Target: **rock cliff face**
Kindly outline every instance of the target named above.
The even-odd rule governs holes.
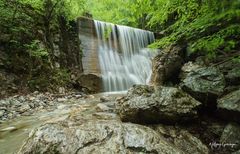
[[[82,57],[81,52],[82,52],[79,45],[80,45],[80,41],[77,32],[79,28],[77,22],[73,21],[69,22],[70,26],[67,26],[67,22],[64,18],[60,18],[59,21],[60,27],[59,34],[55,36],[53,44],[55,56],[56,56],[61,67],[63,67],[73,69],[78,69],[80,73],[81,72],[83,71],[82,62]]]

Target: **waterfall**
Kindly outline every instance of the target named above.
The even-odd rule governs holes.
[[[94,22],[97,36],[98,40],[98,55],[100,66],[102,76],[103,80],[104,91],[109,92],[118,91],[122,91],[126,90],[135,84],[146,84],[150,78],[151,72],[151,59],[156,53],[146,48],[150,43],[154,42],[154,36],[153,32],[143,30],[129,27],[125,26],[115,25],[113,24],[95,20]]]

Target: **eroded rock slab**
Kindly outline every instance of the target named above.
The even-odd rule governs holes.
[[[18,153],[20,154],[47,153],[72,154],[95,153],[105,154],[120,153],[153,153],[176,154],[183,153],[181,150],[175,147],[169,142],[168,142],[154,130],[145,126],[135,124],[125,123],[121,123],[120,121],[110,120],[89,120],[91,121],[86,121],[80,124],[76,124],[76,121],[73,126],[70,121],[64,121],[56,123],[51,123],[43,125],[34,131]]]
[[[201,103],[197,101],[189,95],[177,88],[169,87],[159,87],[155,89],[150,86],[138,85],[131,88],[128,92],[126,97],[119,99],[116,105],[116,109],[119,114],[122,121],[127,121],[137,123],[153,123],[164,122],[168,123],[183,122],[191,120],[197,118],[197,110]]]

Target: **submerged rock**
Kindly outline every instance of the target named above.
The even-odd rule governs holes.
[[[116,109],[119,114],[122,121],[127,121],[137,123],[153,123],[164,122],[169,123],[182,122],[190,120],[197,118],[197,110],[201,103],[197,101],[193,98],[181,90],[177,88],[169,87],[159,87],[155,90],[150,86],[139,85],[135,86],[128,91],[127,96],[119,100],[116,105]]]
[[[48,124],[43,125],[30,134],[29,138],[18,153],[20,154],[45,153],[73,154],[92,153],[100,153],[104,154],[117,153],[155,153],[174,154],[183,153],[181,150],[175,147],[170,143],[165,140],[162,136],[152,129],[145,126],[135,124],[127,123],[121,123],[120,121],[110,120],[92,120],[79,124],[69,125],[70,121],[64,121],[56,123]]]
[[[223,75],[217,68],[213,67],[203,67],[199,68],[193,69],[188,73],[186,74],[184,78],[182,78],[182,82],[181,85],[182,89],[191,95],[191,96],[205,104],[206,106],[215,107],[216,103],[216,99],[223,93],[225,86],[225,80]]]
[[[221,117],[228,120],[234,120],[238,122],[240,122],[240,92],[240,88],[239,90],[232,92],[226,95],[217,101],[218,112]]]

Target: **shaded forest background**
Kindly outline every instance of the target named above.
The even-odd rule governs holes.
[[[81,72],[81,50],[77,44],[81,44],[78,39],[76,18],[80,16],[92,17],[94,19],[120,24],[153,31],[158,33],[157,41],[149,47],[164,49],[174,45],[179,45],[185,47],[189,55],[204,55],[210,60],[214,60],[220,55],[226,57],[222,60],[230,60],[239,61],[240,29],[240,0],[138,0],[37,0],[0,0],[0,66],[1,74],[0,83],[6,89],[13,92],[20,90],[50,90],[54,91],[60,87],[71,88],[73,87],[78,88],[72,78],[74,73]]]

